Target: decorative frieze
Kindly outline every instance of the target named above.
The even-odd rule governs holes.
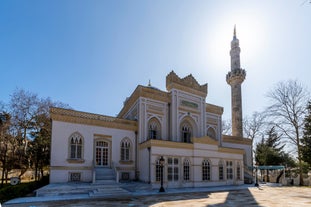
[[[58,108],[53,107],[50,110],[51,119],[55,121],[60,121],[72,123],[83,124],[97,126],[101,126],[105,127],[121,129],[128,130],[132,130],[136,131],[137,129],[137,122],[135,121],[128,120],[111,117],[95,114],[84,112],[77,111],[68,109]]]

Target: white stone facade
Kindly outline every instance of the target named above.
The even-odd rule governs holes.
[[[223,137],[221,133],[223,107],[206,103],[207,89],[207,84],[201,85],[190,75],[184,78],[180,78],[172,71],[166,78],[167,91],[162,91],[150,86],[138,86],[129,98],[125,101],[124,106],[117,117],[110,117],[78,111],[56,108],[51,108],[52,127],[51,169],[50,176],[50,183],[78,181],[83,182],[97,182],[97,175],[100,169],[113,169],[115,181],[126,180],[138,180],[149,183],[156,188],[160,185],[160,172],[159,161],[160,157],[164,157],[163,178],[165,187],[192,187],[239,184],[244,183],[245,173],[245,168],[251,165],[251,141],[240,137]]]

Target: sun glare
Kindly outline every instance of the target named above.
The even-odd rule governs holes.
[[[224,17],[215,26],[211,34],[209,46],[209,53],[212,57],[211,61],[216,65],[221,67],[222,70],[226,70],[230,69],[230,58],[229,54],[230,50],[230,43],[233,37],[234,24],[236,26],[236,33],[237,37],[240,41],[241,53],[241,65],[243,68],[243,63],[252,61],[263,51],[264,47],[265,31],[263,21],[263,19],[258,19],[255,14],[249,15],[244,14]],[[225,68],[224,69],[223,64],[225,64]]]

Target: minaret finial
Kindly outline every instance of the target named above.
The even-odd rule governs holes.
[[[234,36],[232,37],[236,38],[236,25],[234,25]]]

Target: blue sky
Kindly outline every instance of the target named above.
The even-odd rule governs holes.
[[[237,27],[237,36],[240,40],[241,54],[241,65],[248,73],[242,87],[243,95],[243,115],[250,115],[255,111],[260,111],[268,105],[265,95],[277,82],[290,79],[296,79],[311,89],[310,73],[311,67],[311,4],[304,0],[222,1],[199,1],[165,0],[149,1],[126,0],[120,1],[40,0],[1,0],[0,5],[0,66],[1,74],[0,101],[8,103],[10,96],[17,87],[36,93],[41,97],[50,97],[54,100],[63,102],[78,110],[114,116],[121,110],[125,98],[131,94],[137,85],[147,85],[150,78],[152,86],[165,90],[165,77],[173,69],[181,78],[191,73],[202,84],[208,83],[209,90],[206,102],[225,107],[224,119],[229,119],[231,112],[230,86],[226,82],[225,77],[230,68],[230,59],[229,52],[235,23]]]

